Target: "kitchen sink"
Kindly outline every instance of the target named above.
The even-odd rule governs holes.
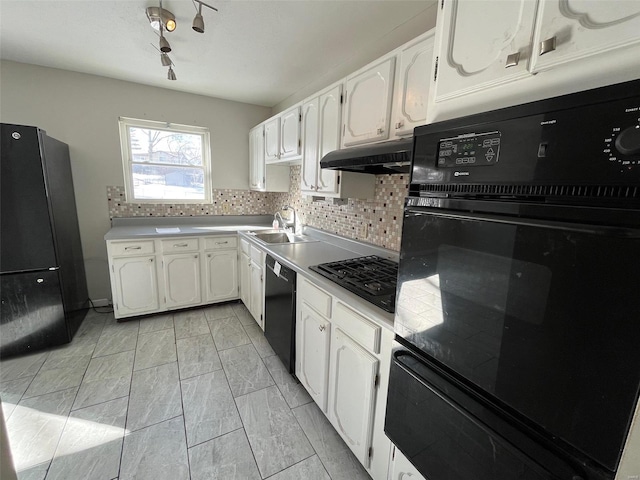
[[[257,240],[261,241],[267,244],[287,244],[308,242],[312,242],[317,241],[307,236],[303,235],[298,235],[288,232],[279,231],[275,232],[269,232],[255,233],[254,236]]]

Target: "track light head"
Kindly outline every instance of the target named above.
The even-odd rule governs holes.
[[[171,46],[162,33],[162,29],[161,32],[159,45],[160,51],[165,54],[171,52]]]
[[[204,22],[202,14],[199,11],[194,18],[192,28],[195,31],[199,33],[204,33]]]
[[[161,57],[161,62],[162,66],[171,66],[172,64],[172,62],[168,55],[169,54],[163,53],[161,53],[160,59]]]
[[[172,80],[173,81],[177,80],[177,78],[174,71],[173,70],[171,66],[170,66],[168,71],[168,75],[167,76],[168,80]]]
[[[146,12],[147,16],[150,23],[151,27],[158,31],[162,28],[163,29],[169,32],[174,31],[177,25],[176,22],[175,17],[173,13],[161,7],[147,7]]]

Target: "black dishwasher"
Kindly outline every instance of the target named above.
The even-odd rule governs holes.
[[[282,265],[267,254],[266,259],[265,306],[265,336],[273,349],[290,373],[294,373],[295,357],[295,339],[296,275],[295,271]]]

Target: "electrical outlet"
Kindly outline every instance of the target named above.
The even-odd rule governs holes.
[[[229,204],[225,202],[226,203],[222,203],[221,208],[223,213],[228,213],[230,211],[230,207]]]
[[[367,238],[368,234],[368,223],[365,222],[360,225],[358,237],[361,239]]]

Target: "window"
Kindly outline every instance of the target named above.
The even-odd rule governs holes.
[[[127,201],[134,202],[165,203],[210,203],[212,189],[210,163],[210,136],[207,128],[174,124],[121,117],[119,122],[125,182],[125,188]]]

